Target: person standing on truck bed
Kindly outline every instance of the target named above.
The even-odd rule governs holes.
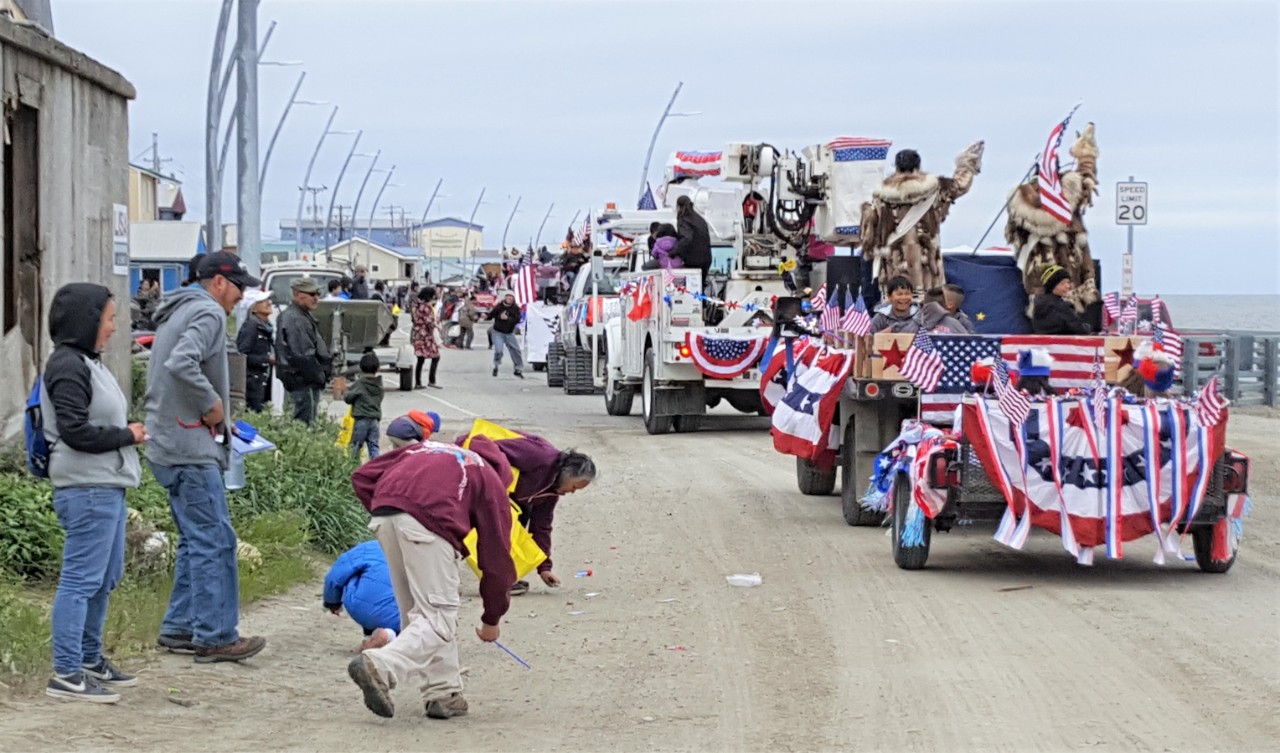
[[[704,218],[694,209],[692,200],[685,194],[677,199],[676,207],[678,239],[675,247],[671,253],[672,257],[679,260],[681,268],[699,269],[702,276],[702,286],[706,286],[712,259],[710,238],[708,226]]]
[[[310,424],[314,421],[321,391],[332,375],[333,359],[326,344],[320,334],[318,324],[312,313],[317,307],[320,299],[320,290],[313,278],[299,277],[290,283],[294,301],[279,315],[276,344],[277,364],[280,379],[292,402],[294,418]]]

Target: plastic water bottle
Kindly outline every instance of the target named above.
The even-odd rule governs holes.
[[[224,486],[229,491],[239,490],[246,486],[246,480],[244,460],[243,454],[233,449],[230,455],[230,462],[228,470],[224,474]]]
[[[762,585],[762,576],[758,573],[753,573],[749,574],[736,574],[725,577],[730,586],[742,587],[756,587]]]

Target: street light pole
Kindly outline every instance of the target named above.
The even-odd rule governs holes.
[[[366,187],[370,177],[374,173],[377,162],[380,156],[381,150],[378,150],[374,155],[373,159],[358,191],[352,210],[352,239],[358,237],[358,212],[362,196]]]
[[[483,186],[469,219],[464,234],[464,241],[462,249],[462,258],[465,269],[465,259],[467,252],[470,231],[474,222],[474,218],[482,202],[486,190]]]
[[[266,176],[272,152],[292,107],[297,101],[297,96],[307,75],[305,70],[300,75],[267,146],[260,169],[259,182],[260,191],[264,190]]]
[[[341,167],[335,183],[327,213],[324,229],[326,260],[331,262],[331,254],[330,249],[332,245],[330,237],[330,229],[338,191],[348,166],[355,153],[364,131],[359,130]]]
[[[380,200],[391,179],[395,169],[395,165],[392,165],[389,169],[384,172],[386,176],[383,183],[375,197],[373,203],[370,213],[367,228],[367,240],[372,244],[372,233],[375,214]],[[366,255],[366,263],[367,261],[367,253]]]
[[[237,128],[239,133],[237,155],[237,246],[238,254],[251,273],[256,274],[260,270],[261,254],[261,209],[258,107],[258,45],[257,22],[259,0],[238,0],[238,34],[239,42],[237,76],[238,105]]]
[[[502,253],[505,253],[506,247],[506,240],[510,225],[515,215],[519,210],[520,201],[522,197],[518,196],[504,229],[501,244]]]
[[[217,171],[219,183],[219,197],[221,196],[220,187],[221,179],[225,172],[226,161],[230,146],[233,129],[237,127],[240,110],[240,102],[238,97],[236,104],[223,132],[221,147],[218,154]],[[232,76],[238,69],[237,59],[234,55],[225,67],[219,91],[219,112],[224,105],[225,98],[229,90],[229,83]],[[258,49],[259,65],[266,64],[261,61],[277,22],[272,22]],[[240,51],[238,36],[235,50],[237,57]]]
[[[548,221],[554,208],[554,203],[553,201],[538,229],[536,238],[533,245],[534,245],[535,251],[540,245],[540,238],[547,221]]]
[[[205,144],[206,198],[206,240],[209,251],[216,251],[222,248],[219,190],[221,174],[219,170],[217,145],[223,99],[225,95],[225,87],[220,89],[218,78],[222,70],[223,53],[234,0],[224,0],[219,16],[211,62],[206,104]]]
[[[643,197],[648,181],[648,175],[652,154],[654,150],[658,136],[663,125],[668,117],[676,99],[683,86],[682,82],[679,81],[656,127],[648,147],[642,173],[642,177],[637,197],[637,202]]]
[[[303,183],[304,189],[308,187],[314,165],[326,138],[330,133],[330,129],[339,109],[338,105],[334,106],[319,139],[308,164]],[[302,231],[302,217],[304,205],[305,192],[300,192],[296,216],[296,226],[295,253],[299,253],[301,249]]]

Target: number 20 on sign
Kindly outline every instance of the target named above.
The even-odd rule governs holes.
[[[1147,214],[1148,184],[1144,182],[1118,182],[1116,198],[1116,224],[1121,225],[1147,225]]]

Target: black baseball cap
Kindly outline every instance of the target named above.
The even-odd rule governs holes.
[[[225,251],[221,251],[204,255],[198,264],[196,280],[208,280],[220,275],[242,290],[249,287],[257,287],[261,285],[261,281],[251,275],[240,258],[236,255]]]

